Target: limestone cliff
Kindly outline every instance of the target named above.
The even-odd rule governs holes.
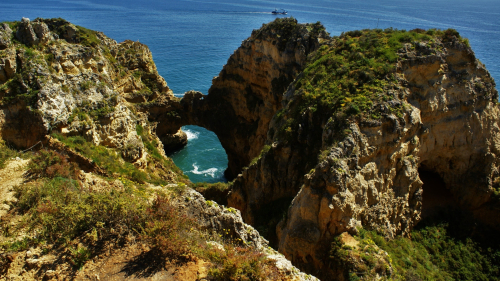
[[[268,272],[246,267],[246,274],[270,274],[265,278],[309,279],[271,250],[265,250],[267,243],[250,224],[266,235],[274,246],[298,267],[325,280],[347,280],[349,273],[361,271],[364,279],[393,277],[394,267],[388,254],[368,239],[356,240],[362,229],[374,230],[389,239],[408,234],[424,216],[432,215],[437,202],[472,214],[478,222],[498,229],[500,221],[499,128],[498,94],[493,80],[486,69],[475,57],[466,40],[453,30],[369,30],[349,32],[330,39],[320,24],[299,24],[293,19],[278,19],[254,32],[230,58],[206,95],[191,90],[181,99],[175,97],[157,71],[148,48],[137,42],[127,41],[118,43],[98,32],[91,31],[60,19],[25,20],[0,25],[0,132],[4,141],[18,148],[47,148],[35,156],[29,171],[30,177],[16,190],[21,204],[11,199],[1,210],[13,208],[1,222],[10,237],[0,237],[15,252],[19,230],[31,233],[48,229],[43,222],[66,223],[81,213],[87,216],[72,235],[57,229],[39,237],[51,242],[60,234],[79,246],[61,252],[51,245],[43,250],[64,261],[58,272],[73,272],[91,246],[96,268],[103,265],[104,252],[118,249],[111,239],[128,249],[138,237],[146,247],[133,253],[137,256],[165,251],[188,260],[193,258],[185,252],[184,244],[199,245],[197,262],[204,259],[213,261],[211,279],[229,275],[219,261],[240,255],[256,259]],[[184,186],[190,183],[163,153],[187,143],[180,127],[189,124],[203,126],[217,134],[229,157],[228,178],[234,178],[227,200],[230,208],[217,205]],[[25,252],[14,255],[0,255],[0,272],[22,272],[23,267],[39,278],[48,265]],[[88,206],[64,219],[67,208],[53,206],[80,206],[81,201],[68,201],[70,197],[46,196],[62,185],[68,194],[78,194],[73,198],[92,198],[105,211],[109,202],[121,206],[119,214],[96,213]],[[52,220],[18,220],[30,214],[52,216]],[[194,219],[196,228],[183,228],[177,217]],[[2,185],[7,194],[13,194],[13,186]],[[252,247],[230,248],[235,245],[252,244]],[[366,264],[375,261],[377,266],[368,269]]]
[[[137,42],[127,41],[120,43],[108,38],[104,34],[79,27],[60,19],[37,19],[31,23],[28,18],[19,23],[5,24],[0,28],[3,49],[0,61],[0,93],[2,100],[0,118],[2,138],[20,148],[30,147],[43,139],[45,135],[56,132],[66,135],[83,135],[97,145],[101,144],[122,150],[124,156],[133,163],[144,157],[145,149],[136,131],[136,124],[147,122],[146,117],[136,112],[134,104],[143,103],[162,95],[173,96],[164,79],[159,76],[150,51],[146,46]]]
[[[329,266],[330,245],[335,237],[344,232],[356,234],[359,228],[374,229],[391,239],[398,234],[406,234],[420,221],[426,192],[433,193],[422,189],[421,174],[431,170],[442,178],[452,197],[436,199],[454,202],[460,208],[471,211],[481,222],[498,227],[500,208],[496,202],[498,169],[499,121],[498,95],[492,78],[465,41],[452,31],[440,32],[416,30],[405,38],[398,35],[398,30],[350,32],[322,46],[310,60],[306,69],[289,87],[283,98],[283,110],[278,112],[270,123],[266,147],[256,161],[235,180],[228,201],[230,205],[241,210],[245,221],[254,223],[265,210],[278,205],[281,199],[293,200],[277,228],[277,241],[280,252],[301,268],[325,279],[343,279],[336,267]],[[394,57],[389,52],[391,47],[394,51]],[[392,42],[396,37],[400,45]]]

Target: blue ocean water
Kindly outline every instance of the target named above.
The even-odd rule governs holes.
[[[22,16],[32,19],[39,17],[46,18],[62,17],[75,24],[103,32],[108,36],[120,42],[127,39],[138,40],[150,47],[160,74],[165,78],[170,88],[179,96],[191,89],[207,93],[213,77],[217,76],[229,57],[251,33],[255,29],[277,17],[270,12],[276,8],[284,8],[301,23],[321,21],[331,35],[339,35],[345,31],[369,28],[388,28],[407,29],[422,28],[457,29],[461,35],[468,38],[477,56],[486,66],[496,81],[500,81],[500,6],[498,0],[355,0],[346,1],[334,0],[287,1],[239,0],[146,0],[142,1],[122,0],[109,0],[105,2],[96,0],[1,0],[0,5],[0,21],[20,20]],[[227,158],[215,135],[202,128],[194,126],[184,128],[190,137],[190,144],[183,150],[171,156],[177,164],[194,182],[205,181],[211,182],[223,180],[223,172],[227,166]]]

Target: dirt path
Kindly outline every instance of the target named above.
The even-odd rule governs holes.
[[[21,184],[25,181],[23,175],[26,167],[30,159],[26,160],[18,158],[16,159],[8,161],[6,167],[0,170],[0,217],[1,217],[8,212],[9,208],[8,202],[15,200],[14,195],[13,187]]]

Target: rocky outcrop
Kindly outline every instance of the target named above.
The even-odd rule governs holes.
[[[368,248],[382,267],[373,272],[374,276],[392,274],[392,265],[385,252],[368,244],[361,247],[351,241],[360,228],[375,230],[390,239],[400,234],[407,235],[426,211],[426,197],[435,196],[432,189],[423,187],[424,173],[431,172],[443,181],[424,186],[441,186],[447,197],[435,197],[434,201],[446,201],[474,215],[477,220],[496,228],[500,225],[499,207],[500,181],[498,156],[500,152],[498,95],[492,78],[464,40],[451,30],[443,32],[417,30],[407,35],[394,30],[350,32],[330,40],[320,24],[299,25],[295,19],[279,19],[255,31],[230,58],[206,95],[193,91],[187,92],[182,99],[176,98],[157,71],[148,48],[138,42],[128,41],[118,43],[97,32],[90,31],[62,20],[25,19],[20,23],[0,26],[0,132],[3,139],[20,148],[27,148],[42,142],[57,151],[66,151],[70,160],[78,162],[86,172],[100,173],[94,162],[46,137],[52,132],[68,136],[84,136],[86,140],[120,151],[122,158],[138,167],[156,169],[166,173],[169,163],[148,162],[148,151],[161,162],[164,150],[171,151],[186,143],[186,136],[179,128],[184,125],[199,125],[216,133],[228,155],[229,166],[225,176],[235,178],[228,196],[228,209],[189,191],[177,201],[178,207],[195,217],[204,229],[229,232],[243,243],[264,249],[269,243],[244,222],[261,226],[262,220],[280,222],[268,234],[280,251],[298,267],[326,280],[347,278],[343,265],[331,260],[332,244],[339,239],[355,258],[351,265],[355,268],[364,266],[358,255]],[[286,272],[295,272],[284,259],[279,260]],[[88,185],[95,185],[91,175],[85,181]]]
[[[269,129],[267,146],[256,163],[245,170],[235,181],[228,200],[229,205],[239,209],[246,222],[253,223],[262,210],[271,207],[284,198],[293,198],[284,218],[277,227],[278,250],[300,268],[327,280],[336,278],[336,269],[328,265],[330,244],[336,236],[344,232],[356,234],[360,227],[374,229],[391,239],[398,234],[407,234],[421,219],[423,191],[419,172],[431,171],[440,175],[459,208],[472,212],[481,222],[498,227],[499,209],[494,198],[495,191],[494,180],[498,177],[499,109],[497,105],[498,95],[492,78],[465,42],[457,37],[446,35],[431,42],[413,42],[405,44],[399,49],[394,78],[383,91],[392,98],[372,103],[372,115],[381,114],[381,118],[349,117],[349,110],[331,115],[306,108],[299,110],[306,94],[297,82],[290,86],[283,99],[284,110],[275,115]],[[348,98],[340,102],[342,107],[352,99]],[[332,40],[331,47],[343,43]]]
[[[2,23],[4,24],[0,25],[0,50],[6,49],[10,45],[11,41],[11,37],[12,31],[7,23]]]
[[[143,109],[148,112],[153,120],[158,121],[157,131],[159,135],[175,133],[182,125],[196,125],[204,127],[214,132],[218,137],[228,156],[229,165],[225,176],[230,179],[240,173],[243,167],[248,165],[253,158],[258,156],[265,142],[270,120],[277,110],[281,108],[282,95],[286,88],[304,68],[309,54],[318,48],[321,42],[328,37],[321,24],[298,24],[294,18],[279,19],[252,32],[252,36],[243,41],[242,45],[231,56],[218,77],[214,78],[213,83],[208,95],[189,91],[177,105],[170,97],[159,99],[154,104]]]
[[[261,237],[257,231],[251,226],[243,222],[239,211],[233,208],[228,208],[213,201],[206,201],[204,197],[196,191],[188,188],[181,196],[176,198],[174,204],[178,207],[180,212],[184,212],[196,220],[201,228],[214,233],[223,233],[228,237],[235,241],[234,243],[242,245],[250,245],[260,250],[267,259],[271,260],[277,268],[281,276],[286,280],[318,280],[317,278],[300,271],[287,260],[284,256],[268,246],[268,241]]]

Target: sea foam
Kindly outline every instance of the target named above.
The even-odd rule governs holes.
[[[199,171],[199,167],[194,162],[193,167],[194,169],[190,171],[191,173],[198,174],[209,175],[213,178],[215,177],[215,173],[219,170],[216,168],[210,168],[205,170]]]
[[[185,134],[186,133],[188,141],[191,140],[197,139],[199,135],[199,132],[195,132],[188,130],[184,130]]]

